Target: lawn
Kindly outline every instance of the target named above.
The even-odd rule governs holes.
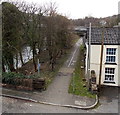
[[[84,96],[92,98],[95,98],[95,95],[88,91],[87,87],[85,87],[86,83],[86,82],[82,80],[86,77],[85,76],[84,72],[85,72],[84,68],[82,68],[80,67],[84,65],[84,60],[83,62],[84,58],[84,54],[83,56],[84,52],[84,49],[82,45],[80,48],[80,51],[78,59],[76,65],[75,70],[73,74],[69,88],[69,91],[67,92],[77,95]]]

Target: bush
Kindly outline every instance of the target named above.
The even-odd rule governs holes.
[[[34,89],[39,90],[45,90],[46,88],[46,84],[45,79],[40,78],[40,80],[38,75],[26,76],[22,74],[13,72],[8,72],[10,73],[2,73],[2,83],[11,85],[15,88],[20,89],[25,89],[23,90],[29,89],[30,90]]]
[[[3,72],[2,75],[2,81],[3,83],[16,85],[16,83],[17,83],[15,79],[20,79],[27,78],[31,78],[22,74],[13,72],[10,72],[6,73],[8,72]]]

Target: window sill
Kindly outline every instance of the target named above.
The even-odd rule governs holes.
[[[116,84],[115,83],[115,82],[104,81],[104,83]]]
[[[117,63],[110,63],[106,62],[105,64],[112,65],[117,65]]]

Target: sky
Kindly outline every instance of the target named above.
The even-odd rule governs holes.
[[[68,16],[68,18],[75,19],[82,18],[86,18],[84,17],[89,16],[98,17],[96,18],[111,16],[117,14],[118,14],[118,3],[120,0],[23,0],[29,3],[33,3],[42,4],[52,2],[54,3],[55,1],[57,8],[58,6],[58,12],[64,15]]]

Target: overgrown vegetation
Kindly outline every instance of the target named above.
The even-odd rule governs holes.
[[[75,70],[73,74],[71,82],[69,87],[69,91],[68,92],[76,95],[85,96],[92,98],[95,98],[95,95],[88,91],[87,87],[85,87],[86,83],[87,82],[82,80],[85,78],[84,69],[81,67],[84,66],[84,46],[81,46],[80,48],[80,52],[76,65]]]
[[[33,79],[36,79],[41,78],[45,80],[45,87],[47,88],[48,86],[52,81],[58,72],[60,68],[66,60],[68,56],[67,55],[69,51],[70,53],[70,49],[67,53],[66,51],[66,55],[63,55],[61,59],[58,59],[56,62],[56,66],[55,64],[56,68],[55,67],[54,71],[49,71],[49,69],[47,68],[48,70],[44,69],[46,70],[41,70],[39,74],[37,72],[32,75],[26,75],[19,73],[14,72],[10,72],[6,73],[8,72],[3,72],[2,75],[2,83],[7,84],[9,84],[17,86],[22,85],[23,87],[23,85],[31,87],[30,83],[29,85],[25,84],[25,82],[28,83],[30,82],[31,83],[30,81]],[[24,80],[26,79],[27,81]],[[29,80],[30,78],[31,80]]]
[[[21,79],[25,78],[29,79],[30,77],[24,75],[19,73],[11,72],[5,73],[7,72],[3,72],[2,75],[2,82],[4,83],[11,84],[15,85],[16,84],[15,79],[20,79],[21,77]]]
[[[3,16],[2,17],[2,23],[3,27],[2,30],[3,34],[2,59],[2,71],[6,73],[6,67],[8,67],[9,71],[14,72],[15,72],[18,67],[19,61],[19,57],[22,64],[23,66],[25,63],[23,60],[22,49],[24,45],[28,46],[31,48],[33,57],[32,62],[34,66],[34,71],[36,72],[37,71],[37,67],[38,59],[40,60],[41,58],[41,54],[45,51],[47,51],[48,60],[49,64],[51,70],[54,71],[57,58],[65,54],[67,49],[71,48],[72,46],[72,40],[74,36],[71,30],[72,30],[72,25],[70,20],[65,16],[63,16],[57,13],[57,8],[55,4],[55,3],[46,4],[43,6],[38,6],[34,4],[30,4],[23,2],[3,2],[2,5]],[[14,59],[16,59],[16,64],[14,63]]]

